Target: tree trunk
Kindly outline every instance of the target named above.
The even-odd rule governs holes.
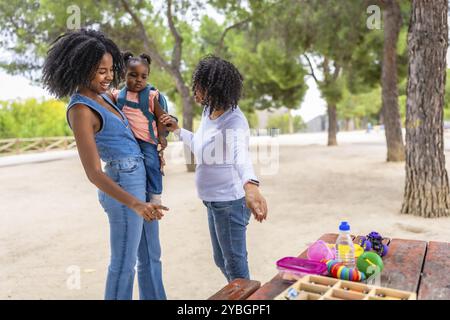
[[[412,5],[411,17],[408,36],[409,66],[409,74],[407,92],[406,136],[406,178],[404,200],[401,213],[427,217],[434,217],[449,216],[450,198],[447,172],[445,168],[445,162],[443,134],[443,114],[446,73],[446,56],[448,45],[447,0],[413,0]]]
[[[337,146],[337,114],[336,105],[334,104],[328,104],[327,110],[328,114],[328,146]]]
[[[337,102],[335,99],[331,100],[324,98],[327,102],[328,124],[328,146],[337,146],[337,110],[336,106]],[[324,56],[324,60],[322,64],[324,79],[318,87],[322,86],[325,88],[333,85],[338,78],[341,68],[337,63],[334,63],[334,71],[332,74],[329,65],[329,60],[327,56]]]
[[[401,11],[397,0],[388,0],[384,9],[384,47],[382,73],[382,110],[385,128],[385,132],[387,145],[387,161],[405,161],[405,151],[403,141],[401,126],[401,121],[398,102],[397,75],[397,43],[402,23]]]
[[[288,118],[288,128],[289,134],[293,134],[294,132],[294,119],[290,112],[290,111],[289,109]]]
[[[345,121],[345,131],[349,131],[351,130],[350,126],[351,122],[351,119],[350,118],[346,118]]]

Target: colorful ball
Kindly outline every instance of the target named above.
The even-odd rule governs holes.
[[[384,267],[383,261],[379,255],[373,252],[364,252],[357,260],[357,267],[359,271],[364,273],[367,277],[369,277],[382,271]]]

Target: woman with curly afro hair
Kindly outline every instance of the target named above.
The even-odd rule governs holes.
[[[235,66],[229,62],[214,56],[207,56],[199,62],[194,72],[192,88],[196,102],[202,105],[204,109],[199,129],[195,133],[179,128],[177,122],[168,115],[164,115],[159,119],[168,126],[168,130],[172,131],[193,151],[196,161],[196,184],[199,197],[207,208],[208,222],[215,262],[229,282],[237,278],[250,278],[247,258],[246,241],[246,229],[252,212],[258,222],[262,222],[267,216],[267,203],[259,191],[259,183],[255,175],[249,153],[249,126],[246,118],[238,106],[243,84],[243,78]]]
[[[115,43],[99,31],[82,29],[65,33],[56,39],[51,45],[43,67],[43,83],[50,92],[59,98],[71,95],[67,110],[67,120],[74,133],[79,155],[88,178],[98,189],[99,201],[109,217],[111,257],[106,284],[105,299],[132,299],[136,261],[137,264],[140,299],[166,299],[162,281],[160,255],[159,234],[148,232],[151,221],[160,219],[167,208],[161,205],[146,203],[146,175],[141,150],[130,129],[127,119],[108,97],[105,93],[113,86],[117,86],[123,76],[124,66],[121,54]],[[104,172],[102,171],[100,159],[106,163]]]

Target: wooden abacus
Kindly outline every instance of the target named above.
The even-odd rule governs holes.
[[[300,279],[275,298],[275,300],[417,300],[416,293],[381,287],[360,283],[342,280],[323,276],[312,276],[306,276]]]

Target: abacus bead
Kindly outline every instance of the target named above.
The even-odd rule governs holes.
[[[350,268],[345,267],[342,271],[342,274],[341,279],[348,280],[349,278],[349,276]]]
[[[342,265],[341,265],[338,270],[338,274],[337,278],[342,279],[343,271],[344,271],[346,267]]]
[[[354,275],[355,270],[356,269],[352,268],[348,270],[350,271],[349,272],[348,279],[351,280],[352,280]]]

